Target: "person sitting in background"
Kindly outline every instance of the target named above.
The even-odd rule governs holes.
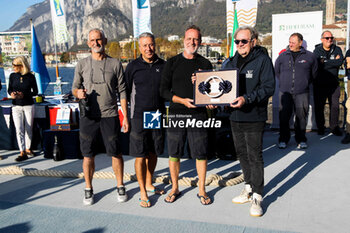
[[[12,99],[12,114],[16,132],[18,146],[20,151],[20,155],[15,159],[18,162],[28,159],[28,155],[30,157],[34,156],[33,152],[31,151],[32,129],[34,113],[34,105],[33,96],[36,96],[38,94],[38,90],[36,80],[34,76],[30,71],[29,64],[24,56],[19,56],[14,59],[12,64],[14,72],[10,74],[8,92]]]

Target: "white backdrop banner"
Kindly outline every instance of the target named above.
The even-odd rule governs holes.
[[[289,38],[291,34],[297,32],[303,35],[304,41],[303,45],[305,49],[313,52],[315,45],[321,43],[320,39],[322,33],[323,11],[315,11],[311,12],[292,13],[282,14],[276,14],[272,15],[272,60],[274,64],[279,54],[279,53],[287,47],[289,43]],[[278,108],[279,106],[278,100],[279,86],[278,80],[276,78],[276,88],[275,93],[273,97],[273,117],[272,128],[278,128],[279,126]],[[317,127],[312,122],[314,121],[312,112],[313,100],[313,96],[311,93],[310,98],[310,107],[308,124],[307,128],[309,129]],[[312,92],[312,87],[310,91]]]

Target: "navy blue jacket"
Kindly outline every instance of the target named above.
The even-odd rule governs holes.
[[[327,56],[327,51],[324,50],[322,44],[319,44],[315,46],[314,54],[318,60],[318,64],[319,68],[317,77],[314,82],[315,87],[316,86],[331,87],[335,87],[339,85],[339,80],[338,75],[339,69],[343,62],[344,57],[341,50],[338,46],[334,45],[331,46],[329,54]],[[337,60],[336,58],[339,54],[339,58]]]
[[[143,60],[141,56],[127,65],[125,72],[125,77],[128,95],[130,103],[131,111],[130,118],[143,118],[143,111],[155,111],[158,109],[162,112],[164,112],[164,99],[161,98],[159,88],[160,88],[161,76],[165,63],[166,62],[158,57],[157,56],[154,63],[150,64]]]
[[[271,59],[263,51],[260,47],[254,47],[248,56],[249,56],[248,60],[242,65],[239,71],[239,96],[243,96],[245,99],[245,103],[240,109],[234,108],[229,119],[237,122],[252,122],[267,121],[267,106],[269,98],[273,95],[275,88],[275,75]],[[239,54],[237,52],[234,56],[224,61],[222,68],[227,69],[237,68],[237,62]]]
[[[294,62],[292,53],[289,49],[281,54],[276,60],[275,65],[275,70],[276,76],[279,81],[279,91],[284,93],[286,92],[292,94],[301,94],[309,92],[309,86],[312,81],[316,78],[318,66],[316,58],[312,52],[306,50],[302,47],[299,53]]]

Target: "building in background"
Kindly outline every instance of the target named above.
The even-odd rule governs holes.
[[[168,41],[173,41],[180,40],[180,37],[177,35],[172,35],[168,36],[167,40],[168,38]]]
[[[30,31],[28,32],[0,32],[0,46],[4,57],[8,57],[13,58],[20,55],[29,56],[30,52],[31,44],[31,38]]]
[[[344,21],[335,21],[336,19],[336,13],[335,15],[336,7],[336,0],[327,0],[326,5],[326,12],[325,25],[323,25],[323,31],[327,30],[331,32],[335,38],[335,44],[341,48],[343,52],[345,52],[346,44],[347,22],[343,20]]]
[[[334,24],[335,22],[335,16],[336,4],[336,0],[327,0],[326,3],[326,25]]]

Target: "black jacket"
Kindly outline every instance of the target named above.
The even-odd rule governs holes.
[[[328,52],[323,49],[323,44],[319,44],[315,46],[314,54],[316,57],[318,61],[318,67],[319,65],[317,78],[315,79],[314,84],[316,86],[330,87],[334,87],[339,85],[339,80],[338,75],[339,69],[343,62],[344,57],[343,56],[341,49],[337,46],[336,45],[332,45],[328,54],[326,53]],[[337,60],[336,58],[339,54],[339,58]]]
[[[309,92],[309,86],[312,81],[316,78],[318,65],[316,58],[312,52],[306,50],[302,47],[294,62],[292,53],[289,49],[281,54],[276,60],[275,65],[275,70],[276,76],[279,81],[279,91],[284,93],[285,92],[292,94],[301,94]]]
[[[275,88],[275,75],[271,59],[265,54],[261,48],[255,47],[248,56],[249,56],[248,60],[242,65],[239,71],[239,96],[243,96],[245,99],[245,104],[239,109],[234,108],[229,119],[238,122],[252,122],[267,121],[267,106],[269,97],[273,95]],[[239,54],[237,52],[234,56],[224,61],[222,68],[227,69],[237,68],[237,62]]]
[[[156,111],[157,109],[163,112],[164,108],[164,100],[160,96],[159,87],[160,89],[161,76],[165,63],[165,61],[157,57],[154,63],[150,64],[143,60],[141,56],[127,65],[125,72],[125,77],[128,95],[131,107],[131,118],[143,118],[143,111]]]
[[[32,73],[28,73],[24,75],[21,75],[21,73],[11,73],[10,76],[8,91],[9,96],[13,92],[22,92],[24,96],[23,97],[22,99],[13,99],[12,102],[13,105],[25,106],[26,105],[32,105],[34,104],[33,97],[37,95],[38,94],[38,90],[36,81],[35,77]]]

